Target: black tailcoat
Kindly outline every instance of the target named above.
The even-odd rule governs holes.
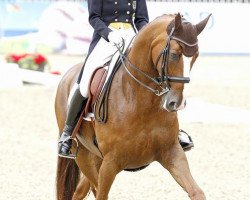
[[[94,29],[93,38],[92,36],[92,41],[89,48],[89,54],[93,50],[95,46],[98,42],[102,36],[108,42],[108,35],[111,30],[108,26],[113,22],[124,22],[131,23],[138,32],[144,25],[148,23],[149,19],[148,18],[148,13],[146,4],[146,0],[88,0],[89,22]]]

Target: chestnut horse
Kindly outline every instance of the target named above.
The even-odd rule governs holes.
[[[84,121],[77,135],[79,143],[79,150],[76,160],[62,158],[58,158],[57,175],[57,198],[61,200],[82,199],[92,190],[97,200],[106,200],[114,179],[119,172],[126,169],[137,169],[148,165],[154,161],[158,161],[173,177],[188,194],[191,200],[202,200],[206,199],[203,192],[196,183],[190,172],[186,156],[178,140],[179,126],[177,112],[184,100],[183,96],[184,84],[189,82],[189,78],[184,72],[189,72],[198,54],[198,42],[197,37],[206,25],[210,16],[195,25],[181,18],[180,14],[176,15],[164,15],[155,19],[143,28],[137,35],[130,50],[126,56],[120,53],[124,60],[115,75],[111,86],[108,101],[108,119],[106,123]],[[58,87],[55,104],[56,115],[60,133],[63,130],[67,108],[67,100],[70,90],[76,81],[82,65],[82,63],[71,68],[62,79]],[[190,63],[184,65],[185,57],[191,57]],[[93,146],[98,146],[98,153]],[[75,144],[71,150],[75,151]],[[91,138],[89,143],[87,137]]]

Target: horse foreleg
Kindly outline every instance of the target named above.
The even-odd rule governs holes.
[[[88,194],[90,192],[90,188],[91,186],[89,181],[86,177],[82,177],[77,186],[76,191],[75,191],[73,196],[72,199],[73,200],[81,200],[85,198]]]
[[[114,161],[114,157],[113,159],[111,155],[110,157],[105,157],[103,161],[99,171],[98,182],[97,195],[96,200],[107,200],[108,198],[108,194],[115,178],[116,176],[119,172],[118,168],[115,162]]]
[[[177,182],[188,194],[191,200],[205,200],[206,198],[203,191],[202,191],[193,178],[191,174],[186,156],[184,152],[179,144],[176,144],[171,150],[164,152],[161,155],[159,161],[162,165],[162,166],[166,168]]]

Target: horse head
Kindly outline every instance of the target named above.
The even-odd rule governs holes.
[[[202,31],[205,27],[209,19],[210,15],[205,19],[198,23],[199,24],[194,25],[187,21],[178,13],[167,25],[167,29],[164,25],[165,30],[159,29],[159,33],[155,38],[152,43],[152,58],[153,64],[158,72],[160,76],[158,80],[162,88],[167,88],[166,92],[163,96],[163,108],[170,112],[177,111],[185,106],[185,99],[183,94],[184,88],[184,84],[190,82],[189,74],[195,61],[199,54],[198,49],[198,36]],[[161,22],[165,20],[160,20]]]

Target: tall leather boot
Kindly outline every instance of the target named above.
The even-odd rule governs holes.
[[[70,158],[74,159],[75,157],[75,155],[71,154],[70,150],[72,145],[72,141],[71,136],[76,125],[83,109],[84,109],[87,101],[87,98],[85,98],[81,95],[79,87],[78,87],[74,93],[71,100],[68,110],[67,114],[64,128],[58,143],[58,155],[61,157]]]
[[[179,132],[178,138],[179,142],[182,147],[184,151],[188,151],[192,149],[194,146],[193,140],[192,140],[191,136],[187,134],[188,133],[180,129]]]

